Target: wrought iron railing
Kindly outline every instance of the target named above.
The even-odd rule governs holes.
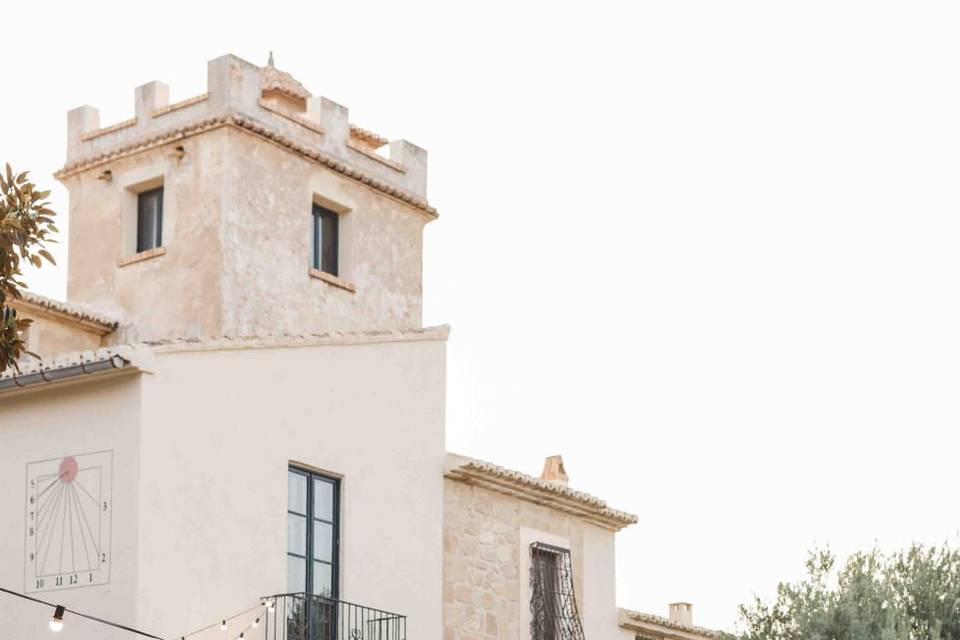
[[[264,599],[273,605],[265,621],[264,640],[406,640],[406,616],[322,596],[302,593],[290,593],[271,596]],[[256,635],[251,635],[252,639],[256,640]]]

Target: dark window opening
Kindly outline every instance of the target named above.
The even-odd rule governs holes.
[[[584,635],[577,607],[573,584],[572,564],[569,550],[541,543],[533,543],[531,547],[531,585],[532,589],[531,608],[531,635],[534,640],[584,640]]]
[[[313,268],[317,269],[335,276],[339,275],[339,262],[338,258],[339,242],[339,215],[335,212],[315,204],[313,204]]]
[[[138,194],[137,243],[136,252],[142,252],[162,246],[163,191],[163,186]]]
[[[339,480],[290,466],[288,474],[288,593],[306,593],[336,599],[339,591]]]

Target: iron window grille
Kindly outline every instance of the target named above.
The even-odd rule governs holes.
[[[530,580],[532,589],[531,608],[531,635],[533,640],[584,640],[584,634],[576,602],[574,590],[572,564],[569,550],[542,543],[534,543],[530,546],[531,560],[531,571]]]
[[[137,227],[137,245],[136,249],[138,253],[162,246],[163,196],[163,187],[159,187],[138,194]]]

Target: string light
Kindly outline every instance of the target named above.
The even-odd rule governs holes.
[[[54,612],[48,624],[51,631],[56,632],[62,631],[64,627],[64,617],[67,612],[82,618],[119,629],[153,640],[165,640],[164,638],[121,624],[68,608],[66,606],[57,604],[0,587],[1,593],[53,608]],[[274,608],[274,603],[266,599],[262,599],[260,603],[225,619],[219,625],[222,630],[227,630],[227,621],[241,617],[261,607],[265,607],[268,616]],[[240,635],[236,640],[246,640],[245,633],[251,629],[258,626],[262,615],[258,615]],[[180,640],[184,640],[217,625],[215,623],[186,635],[180,635]]]
[[[262,616],[261,611],[256,611],[266,605],[266,599],[262,598],[257,604],[224,619],[220,622],[211,624],[188,633],[181,636],[179,640],[187,640],[208,630],[218,627],[223,631],[228,631],[230,626],[237,620],[242,617],[252,613],[256,616],[256,623],[259,623]],[[252,620],[246,627],[242,629],[242,633],[238,635],[230,635],[231,640],[249,640],[245,635],[252,627],[257,626]]]
[[[49,622],[49,627],[52,632],[60,632],[63,628],[63,619],[65,612],[65,607],[62,605],[56,605],[53,616]]]

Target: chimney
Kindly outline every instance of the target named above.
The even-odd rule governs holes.
[[[681,602],[677,602],[669,604],[669,618],[671,622],[688,626],[693,626],[692,609],[693,605],[691,603]]]
[[[564,468],[564,464],[561,455],[554,455],[546,458],[540,479],[549,482],[558,484],[567,485],[569,480]]]

